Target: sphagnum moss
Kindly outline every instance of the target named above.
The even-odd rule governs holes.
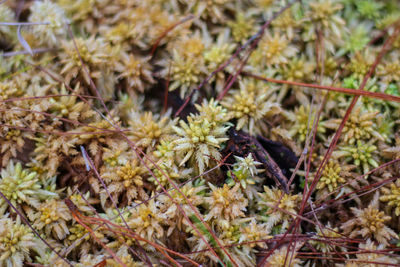
[[[6,215],[0,219],[0,266],[22,266],[24,261],[30,261],[31,252],[34,251],[39,254],[43,255],[45,250],[44,244],[36,237],[35,237],[30,228],[20,222],[22,221],[18,215],[15,220]]]
[[[352,100],[351,96],[334,92],[327,94],[312,88],[304,88],[298,83],[309,83],[358,90],[366,74],[370,75],[363,90],[400,96],[400,38],[396,36],[400,11],[399,1],[305,0],[284,6],[284,1],[260,0],[233,1],[221,0],[120,0],[45,0],[41,1],[3,1],[0,5],[0,170],[0,191],[5,197],[0,199],[0,266],[17,267],[32,264],[51,266],[107,266],[179,265],[187,265],[189,258],[204,266],[251,266],[266,264],[273,266],[381,266],[400,263],[394,244],[399,243],[398,216],[400,212],[398,172],[400,116],[398,103],[362,96],[350,113],[331,156],[328,149]],[[285,193],[273,178],[287,177],[289,192]],[[274,79],[279,82],[264,82],[253,75]],[[55,251],[48,247],[35,235],[35,230]],[[19,27],[7,25],[21,22],[31,24]],[[329,158],[323,169],[319,169],[327,153]],[[377,69],[370,71],[379,54]],[[299,157],[304,161],[295,168]],[[135,235],[150,241],[136,240]]]
[[[41,200],[53,198],[58,197],[57,193],[48,191],[43,189],[36,172],[29,172],[29,170],[24,170],[20,162],[14,164],[13,161],[10,161],[6,168],[1,170],[0,190],[4,195],[8,199],[12,205],[16,206],[23,205],[28,205],[37,208],[40,204]],[[4,214],[9,208],[8,202],[2,198],[0,201],[0,214]]]

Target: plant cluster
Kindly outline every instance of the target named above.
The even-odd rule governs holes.
[[[305,0],[301,1],[245,0],[44,0],[40,1],[0,1],[0,266],[230,266],[352,266],[384,266],[400,264],[400,175],[400,3],[395,0]],[[252,136],[260,145],[244,144],[239,140],[242,135]]]

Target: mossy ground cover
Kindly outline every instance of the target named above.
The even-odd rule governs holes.
[[[332,0],[275,1],[271,0],[75,0],[13,1],[0,1],[0,248],[0,266],[239,266],[399,266],[400,200],[400,7],[399,1]]]

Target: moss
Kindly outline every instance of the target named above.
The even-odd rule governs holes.
[[[398,102],[363,96],[353,105],[354,95],[321,91],[319,87],[359,89],[366,75],[368,79],[363,89],[372,96],[384,93],[399,97],[400,39],[396,37],[400,8],[397,1],[313,0],[294,1],[250,0],[45,0],[41,1],[0,1],[0,33],[2,54],[0,61],[0,191],[4,196],[0,201],[0,265],[13,267],[32,264],[51,266],[97,266],[190,265],[191,260],[202,266],[325,266],[331,264],[350,266],[376,260],[376,265],[398,264],[397,252],[391,244],[398,242],[399,189],[400,111]],[[277,184],[272,175],[252,156],[266,151],[279,170],[274,169],[287,188]],[[261,141],[259,146],[248,144],[233,129]],[[352,109],[339,137],[334,139],[350,105]],[[21,27],[6,23],[28,23]],[[40,243],[36,233],[49,244]],[[370,71],[378,57],[376,70]],[[304,82],[320,86],[302,86]],[[28,54],[29,46],[35,55]]]

